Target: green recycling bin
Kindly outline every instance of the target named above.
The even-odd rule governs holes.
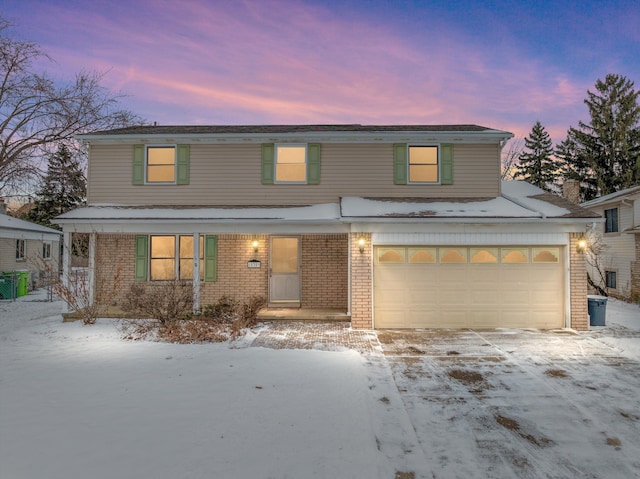
[[[12,274],[2,274],[0,277],[0,300],[4,300],[15,299],[17,295],[17,291],[16,276]]]
[[[605,326],[606,318],[606,309],[607,297],[594,295],[588,295],[588,312],[590,320],[590,326]]]
[[[13,277],[17,287],[16,288],[17,292],[16,297],[26,296],[28,292],[28,288],[30,275],[30,270],[17,270],[15,271],[6,271],[2,274],[6,276],[9,275]]]

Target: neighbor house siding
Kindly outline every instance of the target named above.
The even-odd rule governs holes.
[[[393,175],[393,144],[321,144],[320,185],[263,185],[261,179],[261,145],[192,145],[190,149],[190,180],[188,185],[132,185],[132,145],[105,146],[91,145],[88,187],[88,204],[109,203],[150,205],[275,205],[312,204],[338,202],[341,196],[414,197],[452,198],[495,197],[499,195],[499,153],[497,145],[453,145],[453,185],[395,185]],[[117,198],[112,194],[118,192]]]
[[[631,275],[632,279],[631,296],[631,301],[640,303],[640,234],[634,234],[635,246],[635,258],[631,265]]]
[[[607,290],[610,295],[622,298],[630,297],[632,284],[631,275],[631,263],[636,257],[636,248],[634,235],[623,232],[633,226],[634,216],[633,206],[618,203],[590,209],[604,217],[605,209],[618,208],[618,233],[604,233],[605,229],[604,223],[600,223],[597,227],[607,247],[600,255],[599,262],[603,271],[615,271],[617,278],[617,288]],[[595,282],[599,277],[599,272],[590,264],[587,271]]]
[[[60,245],[59,241],[51,241],[51,258],[46,260],[42,259],[43,240],[26,239],[25,260],[16,260],[16,239],[12,238],[0,238],[0,273],[6,271],[23,270],[27,270],[31,271],[31,283],[37,286],[41,286],[48,271],[58,272],[59,266],[59,253]]]

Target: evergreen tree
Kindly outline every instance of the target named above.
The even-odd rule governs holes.
[[[545,190],[550,191],[553,184],[555,183],[557,167],[551,156],[554,152],[549,134],[538,120],[533,127],[528,137],[524,139],[525,145],[525,149],[518,157],[519,163],[516,167],[515,179],[522,179],[536,186]]]
[[[72,156],[66,145],[61,144],[56,153],[48,158],[48,170],[41,187],[37,194],[37,199],[34,206],[27,215],[27,220],[52,228],[60,229],[58,225],[51,224],[51,219],[72,209],[84,204],[86,199],[86,180],[79,161]]]
[[[560,176],[565,180],[578,180],[580,183],[580,201],[583,202],[596,198],[598,193],[597,182],[589,165],[590,165],[582,151],[579,150],[573,138],[570,135],[556,147],[555,155],[560,171]]]
[[[640,91],[634,90],[634,83],[623,76],[608,74],[604,81],[598,80],[595,85],[596,92],[587,91],[588,96],[585,100],[591,119],[590,123],[579,122],[579,127],[569,129],[566,141],[575,145],[575,150],[564,158],[567,173],[572,170],[584,172],[586,165],[589,171],[582,178],[585,183],[595,185],[597,195],[606,195],[616,191],[640,184]]]

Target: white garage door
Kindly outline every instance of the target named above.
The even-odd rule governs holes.
[[[563,248],[557,246],[541,247],[437,247],[379,246],[374,248],[374,319],[376,328],[493,328],[502,327],[551,329],[564,327],[564,303]]]

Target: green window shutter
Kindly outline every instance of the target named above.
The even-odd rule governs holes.
[[[394,162],[394,184],[399,185],[403,185],[407,184],[407,144],[393,144]]]
[[[449,185],[453,184],[453,144],[442,144],[440,147],[441,176],[441,184],[445,185]]]
[[[177,185],[184,185],[189,184],[190,176],[190,145],[177,145]]]
[[[145,153],[145,149],[144,145],[133,145],[133,160],[132,183],[134,185],[144,185]]]
[[[308,144],[307,149],[307,184],[314,185],[320,184],[320,158],[321,144]]]
[[[274,144],[262,144],[262,155],[261,172],[262,184],[274,184],[274,176],[275,170],[274,166],[275,156],[275,149]]]
[[[218,240],[218,236],[206,235],[205,238],[205,252],[204,256],[205,268],[205,282],[213,282],[217,281],[217,260]]]
[[[144,235],[137,235],[135,238],[135,281],[147,281],[148,247],[148,236]]]

